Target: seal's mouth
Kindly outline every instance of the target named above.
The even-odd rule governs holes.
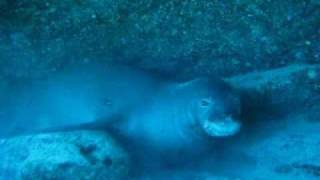
[[[234,120],[230,117],[226,117],[226,118],[222,120],[216,121],[205,120],[202,125],[203,129],[209,136],[216,137],[221,137],[230,136],[234,135],[239,132],[241,126],[240,123]]]

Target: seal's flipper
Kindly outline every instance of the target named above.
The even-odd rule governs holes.
[[[29,135],[41,134],[46,133],[65,132],[69,131],[86,130],[100,130],[107,131],[115,126],[117,126],[117,124],[123,122],[126,118],[122,115],[116,114],[107,118],[99,119],[95,121],[86,123],[82,123],[78,124],[70,125],[56,126],[44,128],[29,130],[22,130],[10,133],[10,134],[0,137],[1,138],[8,138],[16,136]]]
[[[119,123],[125,120],[125,117],[122,115],[117,115],[119,114],[115,115],[114,115],[107,118],[99,119],[97,121],[86,123],[79,124],[77,125],[63,126],[45,129],[40,131],[41,133],[60,132],[70,131],[83,130],[107,130]]]

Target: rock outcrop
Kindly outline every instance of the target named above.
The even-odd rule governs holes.
[[[23,136],[0,140],[0,180],[32,179],[34,180],[55,179],[63,180],[94,179],[121,179],[127,176],[129,168],[129,158],[127,154],[113,139],[103,132],[85,131],[76,131],[72,132],[64,132],[44,134]]]

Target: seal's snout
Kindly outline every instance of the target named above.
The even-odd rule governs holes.
[[[224,116],[226,117],[221,117],[214,119],[209,119],[204,121],[202,125],[203,126],[203,130],[210,136],[217,137],[221,137],[230,136],[234,135],[240,131],[241,124],[230,116]]]
[[[193,120],[190,122],[200,122],[196,124],[198,124],[205,134],[211,137],[223,137],[230,136],[234,135],[240,131],[241,125],[240,121],[238,121],[240,117],[241,111],[240,95],[233,89],[227,84],[224,81],[211,79],[199,79],[191,82],[187,84],[189,88],[193,87],[193,91],[187,91],[188,97],[191,101],[189,108],[191,108],[192,115],[188,114],[188,118]]]

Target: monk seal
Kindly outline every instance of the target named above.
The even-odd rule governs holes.
[[[173,140],[190,134],[205,134],[212,137],[232,136],[240,130],[240,124],[238,120],[240,112],[240,104],[239,95],[230,88],[227,84],[220,80],[205,78],[199,78],[182,82],[177,82],[163,78],[155,77],[151,74],[124,66],[104,66],[95,64],[78,66],[43,79],[30,81],[29,83],[17,83],[6,92],[7,99],[2,102],[1,111],[3,115],[1,122],[3,127],[10,122],[22,123],[27,127],[23,121],[33,125],[27,128],[42,128],[59,127],[105,121],[108,122],[116,114],[126,118],[121,124],[124,132],[133,136],[140,134],[155,140],[162,140],[169,142],[166,138]]]
[[[222,81],[205,78],[201,78],[181,83],[169,83],[163,86],[154,93],[152,97],[139,108],[133,111],[129,119],[117,128],[128,136],[127,137],[139,139],[145,142],[156,142],[151,144],[162,150],[165,146],[169,149],[179,146],[184,147],[188,145],[193,146],[205,139],[231,136],[237,133],[240,129],[239,114],[240,116],[240,103],[239,96],[229,87]]]
[[[97,128],[102,127],[116,136],[133,151],[133,149],[143,155],[147,151],[152,151],[155,156],[162,153],[175,155],[185,152],[189,154],[202,151],[202,149],[206,149],[213,139],[235,135],[240,129],[239,115],[241,110],[239,95],[223,81],[204,77],[197,78],[185,81],[174,81],[156,76],[151,73],[133,69],[125,66],[84,65],[60,72],[43,79],[31,81],[22,85],[18,83],[7,92],[7,99],[1,103],[11,105],[1,109],[3,113],[1,121],[1,127],[8,127],[8,124],[21,125],[19,129],[10,135],[40,132],[39,129],[57,129],[70,130],[70,126],[76,126],[81,128],[92,127]]]
[[[214,161],[216,148],[219,148],[216,140],[232,136],[238,133],[241,127],[240,118],[241,108],[239,95],[223,81],[216,79],[212,79],[203,77],[183,82],[169,82],[163,84],[155,91],[150,99],[141,102],[125,121],[119,121],[112,126],[109,130],[130,152],[135,165],[132,171],[138,178],[142,175],[149,174],[153,177],[164,170],[171,170],[177,168],[189,168],[193,169],[205,166],[203,161]],[[205,168],[212,166],[210,162]]]

